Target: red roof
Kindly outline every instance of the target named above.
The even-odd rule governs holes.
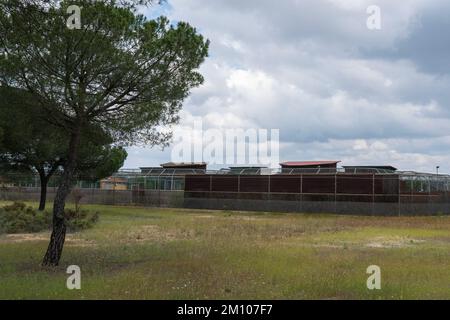
[[[280,163],[281,166],[294,166],[298,167],[305,166],[316,166],[325,165],[336,164],[342,161],[289,161],[287,162]]]

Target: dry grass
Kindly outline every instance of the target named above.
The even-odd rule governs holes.
[[[48,233],[0,236],[0,275],[1,283],[0,298],[69,298],[196,299],[200,298],[247,299],[405,299],[450,299],[450,217],[364,217],[321,215],[282,214],[137,208],[123,207],[90,206],[101,213],[99,225],[92,229],[69,235],[60,267],[55,270],[43,270],[38,265],[47,244]],[[65,288],[65,266],[78,264],[82,270],[82,291],[70,291]],[[382,272],[382,291],[369,291],[366,287],[366,268],[373,264],[380,265]]]

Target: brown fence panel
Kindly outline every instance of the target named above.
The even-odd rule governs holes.
[[[265,193],[269,191],[269,176],[265,176],[241,175],[243,176],[239,176],[239,191],[242,192],[246,192],[259,193],[257,192]]]
[[[337,175],[337,193],[344,194],[369,194],[369,195],[373,194],[374,179],[373,175]]]
[[[275,175],[270,177],[270,193],[301,193],[301,176],[297,175]]]
[[[303,175],[302,182],[302,189],[303,193],[335,193],[335,175]]]
[[[212,191],[215,192],[238,192],[238,177],[239,176],[235,175],[213,176],[215,175],[212,176]]]
[[[185,178],[185,191],[190,192],[195,191],[202,192],[200,191],[209,192],[210,190],[210,176],[198,175],[187,175]]]

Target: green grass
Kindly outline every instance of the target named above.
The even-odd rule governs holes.
[[[60,267],[53,269],[44,269],[39,265],[48,243],[49,233],[25,235],[0,235],[0,299],[275,299],[450,299],[450,217],[365,217],[322,215],[255,213],[100,206],[83,206],[101,212],[100,221],[94,228],[78,233],[68,235]],[[66,289],[66,267],[73,264],[80,266],[82,271],[82,290],[71,290]],[[366,268],[370,265],[379,265],[382,272],[382,289],[371,291],[366,288]]]

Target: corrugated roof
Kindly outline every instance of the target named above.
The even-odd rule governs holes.
[[[287,162],[280,163],[281,166],[298,166],[296,167],[305,166],[318,166],[323,165],[336,164],[342,161],[289,161]]]
[[[180,163],[174,162],[167,162],[169,163],[165,163],[161,164],[161,167],[166,168],[185,168],[198,167],[202,167],[207,165],[207,163],[203,162],[178,162]]]
[[[101,180],[101,182],[108,183],[127,183],[127,179],[125,178],[113,176],[111,176],[106,178],[105,178]]]
[[[390,165],[377,165],[369,166],[365,165],[361,166],[362,165],[358,165],[354,166],[343,166],[343,168],[348,169],[382,169],[395,171],[398,170],[398,169]]]

